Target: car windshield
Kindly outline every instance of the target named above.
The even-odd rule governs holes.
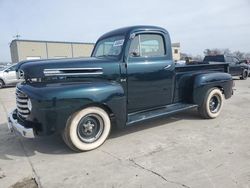
[[[16,69],[16,63],[15,65],[9,66],[7,70],[10,71],[15,71]]]
[[[110,37],[99,41],[96,46],[95,50],[93,54],[93,57],[118,57],[120,54],[121,53],[124,42],[124,36],[117,36],[113,37]]]

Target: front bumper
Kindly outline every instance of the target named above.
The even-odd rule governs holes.
[[[13,114],[17,113],[16,112],[16,110],[13,110],[13,111],[9,113],[8,118],[8,127],[11,132],[14,132],[26,138],[33,138],[35,137],[33,128],[26,128],[22,125],[18,123],[17,118],[14,118],[17,116]]]

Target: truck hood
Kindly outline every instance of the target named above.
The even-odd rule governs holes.
[[[35,78],[56,77],[60,76],[61,77],[65,76],[66,77],[78,77],[76,78],[85,77],[112,77],[116,76],[120,74],[120,70],[118,61],[110,58],[99,58],[89,57],[91,58],[68,59],[54,59],[26,61],[20,62],[17,66],[16,70],[19,78],[27,80]]]

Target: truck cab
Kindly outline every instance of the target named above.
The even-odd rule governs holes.
[[[107,35],[111,35],[111,38],[116,38],[115,40],[120,41],[109,49],[108,48],[110,45],[110,40],[104,39],[104,41],[109,41],[109,42],[103,44],[103,48],[108,50],[106,51],[102,51],[101,56],[99,55],[100,45],[102,45],[102,38],[98,41],[96,46],[93,51],[92,57],[105,57],[114,56],[113,51],[117,51],[115,46],[122,45],[125,41],[124,49],[120,52],[122,62],[127,62],[120,64],[121,74],[120,82],[122,82],[123,88],[126,92],[127,100],[127,109],[128,113],[134,112],[160,106],[163,104],[166,105],[172,103],[174,88],[168,87],[170,85],[174,85],[174,69],[175,65],[172,59],[171,46],[170,38],[166,31],[156,27],[152,27],[149,31],[135,29],[127,38],[128,39],[117,37],[113,37],[114,33],[106,34],[103,38],[107,38]],[[122,29],[119,34],[119,29],[115,35],[118,35],[124,36],[125,29]]]
[[[20,62],[17,67],[17,74],[24,81],[17,86],[17,108],[9,114],[9,128],[25,137],[31,138],[39,136],[48,135],[58,132],[69,147],[76,151],[86,151],[97,148],[107,139],[112,126],[123,128],[144,121],[194,108],[198,109],[201,117],[208,119],[215,118],[220,114],[224,101],[232,96],[233,79],[228,73],[228,64],[223,63],[183,66],[176,66],[172,58],[171,42],[168,32],[163,28],[152,26],[133,26],[115,30],[107,33],[100,37],[97,41],[90,58],[46,60],[36,60]]]

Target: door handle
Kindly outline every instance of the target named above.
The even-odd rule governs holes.
[[[162,69],[166,70],[170,68],[171,66],[172,65],[168,65],[166,66]]]

